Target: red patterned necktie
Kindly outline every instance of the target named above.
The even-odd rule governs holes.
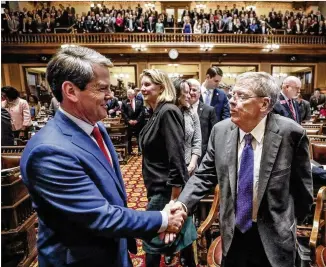
[[[296,121],[296,116],[292,102],[291,98],[290,100],[289,98],[288,102],[290,110],[295,121]]]
[[[93,132],[92,130],[92,135],[93,135],[96,141],[104,155],[112,167],[111,157],[110,159],[110,157],[107,150],[106,151],[104,143],[103,138],[98,127],[94,127]]]

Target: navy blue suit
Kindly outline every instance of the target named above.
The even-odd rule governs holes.
[[[32,198],[34,207],[37,211],[39,220],[38,247],[40,267],[59,266],[95,266],[99,267],[114,266],[132,266],[127,249],[134,252],[137,246],[133,237],[142,238],[152,237],[156,235],[162,223],[162,217],[159,211],[145,212],[137,211],[127,208],[127,198],[121,174],[117,156],[111,141],[102,123],[98,123],[103,138],[112,158],[113,168],[109,163],[96,143],[78,126],[59,110],[51,121],[29,141],[23,153],[20,166],[23,180],[27,187]]]
[[[296,116],[296,119],[294,118],[292,113],[287,102],[282,94],[280,94],[279,99],[276,103],[273,108],[273,113],[278,114],[285,117],[295,120],[296,122],[300,124],[301,122],[301,117],[298,103],[294,100],[292,101]]]
[[[219,89],[215,89],[214,88],[213,93],[211,100],[210,106],[214,107],[217,118],[217,122],[218,122],[225,119],[230,118],[230,107],[229,102],[227,96],[223,90]],[[202,103],[203,101],[203,99],[201,95],[200,100]]]

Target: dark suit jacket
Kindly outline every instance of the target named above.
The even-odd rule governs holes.
[[[14,137],[12,129],[11,118],[10,114],[9,113],[5,108],[1,108],[1,145],[4,146],[13,146],[14,144]]]
[[[119,110],[120,106],[119,107],[118,99],[114,97],[114,98],[107,102],[108,115],[113,116],[111,117],[116,117],[116,111]],[[114,112],[110,114],[109,115],[109,110],[112,110],[110,109],[114,109]]]
[[[311,110],[309,101],[302,99],[301,103],[298,103],[299,109],[300,110],[301,122],[306,120],[310,120],[311,116]]]
[[[140,133],[139,137],[139,141],[142,151],[143,156],[142,169],[143,176],[148,196],[149,197],[159,193],[170,195],[172,186],[183,186],[188,179],[188,173],[185,161],[185,149],[184,142],[185,138],[184,121],[183,116],[179,108],[172,104],[163,102],[159,104],[151,117]]]
[[[199,165],[206,152],[207,148],[207,146],[210,134],[213,127],[217,122],[217,119],[214,108],[203,103],[199,101],[199,103],[197,111],[200,121],[201,130],[202,136],[202,155],[199,159],[198,161]]]
[[[324,94],[320,94],[320,96],[318,100],[316,98],[313,94],[313,96],[311,96],[310,101],[310,105],[313,110],[317,110],[317,106],[325,103],[326,101],[326,96]]]
[[[218,122],[225,119],[230,118],[230,109],[229,102],[227,96],[223,90],[218,89],[214,89],[213,91],[213,95],[211,101],[210,106],[213,106],[215,110],[217,119]],[[200,99],[203,103],[203,99],[201,95]]]
[[[280,94],[279,99],[274,106],[273,111],[273,113],[278,114],[280,115],[294,120],[298,123],[300,124],[301,122],[301,118],[299,108],[297,101],[294,100],[292,101],[293,105],[296,115],[296,120],[294,118],[292,113],[287,102],[282,94]]]
[[[112,158],[113,168],[109,163],[96,143],[81,129],[59,110],[53,119],[35,135],[31,138],[23,152],[20,164],[23,181],[27,187],[32,198],[34,207],[38,214],[39,231],[38,236],[38,257],[40,267],[55,266],[96,266],[101,267],[132,266],[128,253],[128,249],[136,249],[135,240],[131,237],[148,238],[155,235],[161,226],[162,221],[160,212],[139,212],[127,208],[127,198],[121,174],[117,156],[112,143],[103,125],[99,122],[99,128]]]
[[[263,142],[263,149],[269,152],[262,154],[260,166],[257,201],[258,207],[257,221],[258,231],[267,256],[272,266],[293,267],[295,263],[296,225],[295,219],[303,220],[313,201],[311,169],[309,157],[309,142],[304,129],[293,120],[271,113],[267,117],[266,127]],[[219,217],[222,240],[223,256],[227,255],[234,235],[235,227],[235,210],[237,190],[237,173],[239,128],[228,119],[218,123],[214,126],[210,137],[207,152],[195,175],[191,177],[180,195],[179,200],[191,210],[202,197],[218,184],[220,189],[220,212]]]
[[[135,112],[132,108],[131,103],[129,99],[127,99],[122,102],[122,109],[123,115],[126,125],[131,126],[128,122],[130,121],[128,120],[136,120],[139,122],[134,126],[131,127],[138,128],[140,130],[144,123],[144,107],[142,101],[135,99]]]

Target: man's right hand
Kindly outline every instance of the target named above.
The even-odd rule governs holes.
[[[165,207],[163,211],[167,212],[168,216],[168,225],[166,231],[167,232],[173,233],[177,233],[181,230],[185,220],[186,220],[187,216],[187,213],[183,210],[178,209],[173,212],[172,213],[170,209],[173,204],[174,206],[173,201],[169,201],[171,202],[167,205]]]

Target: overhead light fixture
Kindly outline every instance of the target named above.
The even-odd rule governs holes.
[[[208,52],[207,51],[211,50],[214,46],[213,44],[203,44],[201,45],[200,46],[200,50],[204,51]]]
[[[60,48],[74,47],[76,47],[76,45],[72,44],[64,44],[60,46],[62,47]]]
[[[141,44],[133,44],[131,47],[135,50],[139,52],[146,51],[147,49],[147,47],[145,45]]]
[[[276,50],[280,48],[280,45],[278,44],[269,44],[261,51],[268,52],[274,52],[272,51]]]
[[[205,9],[206,7],[206,5],[204,4],[196,4],[196,8],[199,9]]]
[[[168,73],[168,77],[171,78],[178,78],[183,77],[183,74],[181,74],[176,72],[174,73]]]
[[[155,8],[155,3],[149,3],[145,4],[145,7],[151,9]]]

